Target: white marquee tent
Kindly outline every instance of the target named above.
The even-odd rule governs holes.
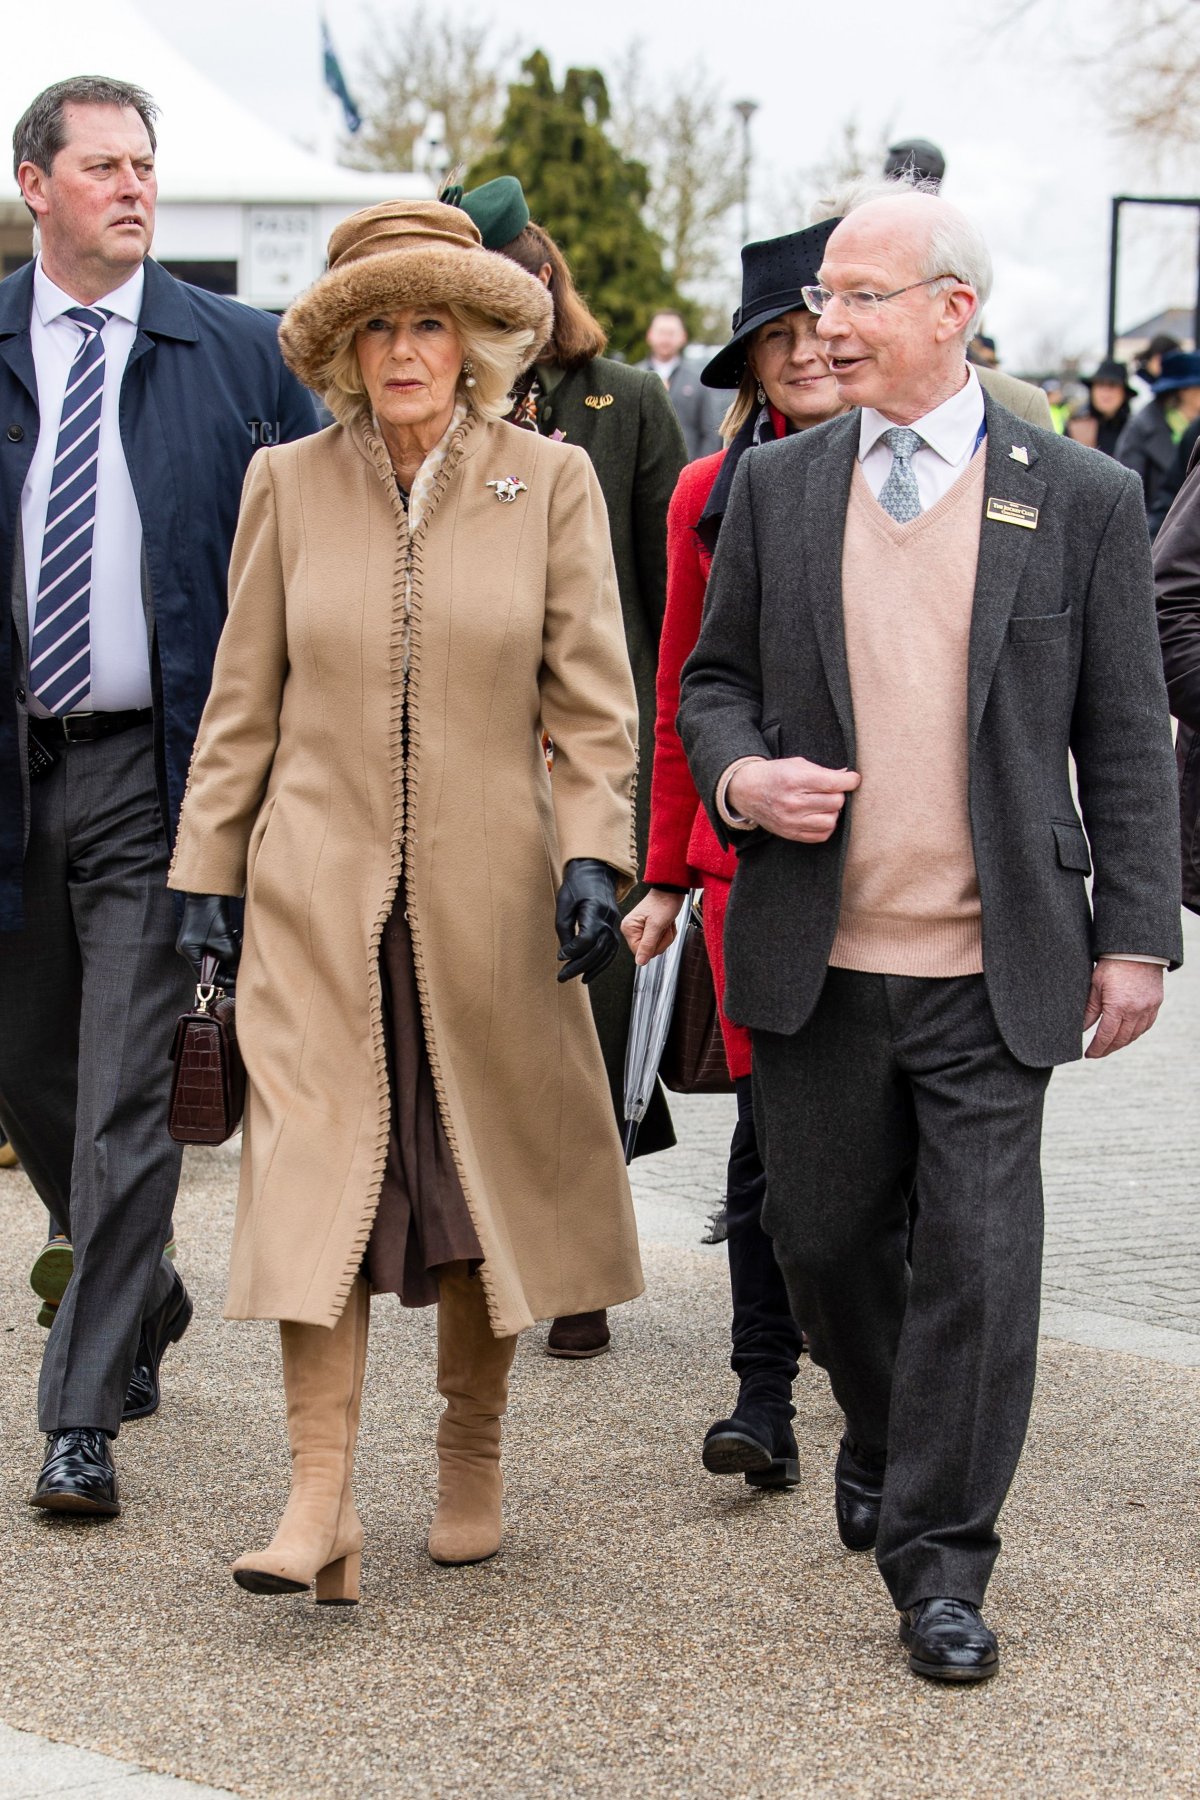
[[[162,111],[157,125],[159,202],[154,254],[178,274],[259,305],[281,309],[322,270],[326,240],[335,223],[351,211],[386,198],[428,197],[433,189],[425,176],[357,171],[303,149],[259,119],[188,63],[128,0],[56,0],[51,12],[7,10],[0,56],[0,112],[6,140],[32,98],[52,82],[80,73],[105,74],[136,82],[151,94]],[[0,249],[9,268],[29,255],[29,219],[13,185],[13,201],[0,204]],[[296,121],[299,136],[314,136],[321,128],[315,88],[313,118]]]

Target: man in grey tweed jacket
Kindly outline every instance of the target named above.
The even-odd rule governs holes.
[[[1181,959],[1174,766],[1139,485],[1114,462],[1019,420],[980,391],[963,349],[991,277],[986,249],[970,222],[941,199],[906,193],[852,211],[830,240],[813,304],[840,391],[858,409],[815,430],[747,454],[738,473],[713,570],[699,643],[684,672],[679,723],[693,773],[720,838],[740,851],[726,927],[727,1012],[753,1032],[756,1121],[764,1143],[769,1192],[764,1214],[800,1322],[847,1418],[834,1481],[837,1525],[848,1548],[875,1549],[916,1674],[974,1681],[996,1673],[998,1647],[979,1610],[1000,1543],[994,1527],[1027,1431],[1036,1358],[1042,1229],[1039,1133],[1051,1066],[1080,1056],[1084,1029],[1099,1021],[1089,1056],[1118,1050],[1154,1023],[1165,967]]]

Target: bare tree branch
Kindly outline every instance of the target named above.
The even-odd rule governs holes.
[[[723,273],[728,262],[725,223],[740,194],[740,155],[728,99],[702,64],[673,73],[665,82],[652,82],[646,72],[644,47],[635,41],[613,67],[608,84],[612,105],[609,132],[623,154],[638,157],[649,169],[651,187],[646,219],[665,245],[665,263],[676,285],[694,296],[696,290]]]
[[[468,166],[488,152],[504,108],[508,82],[515,73],[519,48],[515,40],[497,43],[491,23],[425,11],[415,6],[406,12],[371,15],[368,37],[372,43],[359,77],[365,122],[362,135],[348,146],[348,159],[363,168],[412,169],[414,150],[431,114],[444,118],[444,157],[447,164]]]

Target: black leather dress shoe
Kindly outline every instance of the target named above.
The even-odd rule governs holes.
[[[790,1404],[784,1412],[778,1407],[757,1406],[740,1398],[735,1413],[729,1418],[716,1421],[706,1433],[702,1453],[703,1466],[711,1473],[723,1475],[743,1474],[747,1485],[769,1489],[788,1489],[798,1485],[800,1478],[797,1446],[790,1422]]]
[[[114,1516],[120,1513],[117,1478],[107,1434],[96,1428],[71,1428],[48,1435],[45,1460],[30,1504],[51,1511],[82,1516]]]
[[[143,1322],[135,1363],[132,1371],[121,1418],[126,1422],[153,1415],[160,1403],[159,1369],[167,1348],[182,1338],[192,1318],[193,1304],[177,1271],[172,1269],[172,1288],[161,1306]]]
[[[995,1675],[1000,1667],[997,1639],[984,1622],[977,1606],[954,1598],[938,1597],[923,1599],[912,1608],[900,1612],[899,1634],[901,1643],[908,1649],[909,1670],[926,1678],[952,1682],[983,1681]]]
[[[855,1448],[849,1439],[844,1437],[841,1442],[835,1468],[835,1510],[838,1533],[843,1545],[851,1551],[860,1552],[872,1549],[877,1539],[885,1465],[880,1459],[869,1458]]]

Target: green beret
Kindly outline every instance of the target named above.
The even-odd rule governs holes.
[[[499,250],[513,241],[530,221],[530,214],[519,179],[504,175],[464,194],[458,204],[477,226],[485,247],[490,250]]]

